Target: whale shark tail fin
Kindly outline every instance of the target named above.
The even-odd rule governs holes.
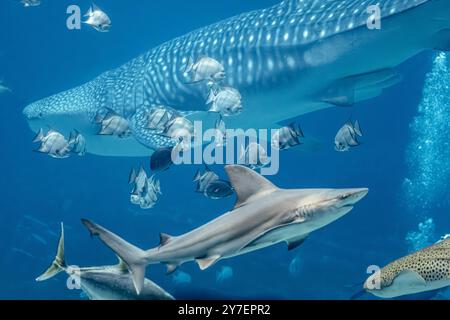
[[[146,259],[146,252],[129,243],[120,237],[108,230],[86,219],[82,219],[82,222],[90,232],[91,236],[98,236],[102,242],[115,252],[116,255],[125,263],[132,275],[134,287],[139,295],[142,290],[145,276],[145,269],[147,264]]]
[[[43,274],[36,278],[36,281],[44,281],[49,279],[53,277],[59,273],[65,270],[66,266],[64,255],[64,230],[63,223],[61,223],[61,231],[60,238],[58,244],[56,256],[54,260],[50,266]]]

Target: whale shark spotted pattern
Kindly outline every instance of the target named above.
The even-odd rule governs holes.
[[[197,30],[158,46],[117,69],[104,73],[96,79],[82,86],[32,104],[25,108],[24,113],[35,131],[32,121],[56,114],[66,116],[83,113],[84,120],[91,123],[97,111],[107,108],[128,119],[132,128],[134,138],[142,145],[154,149],[172,144],[170,139],[157,135],[146,127],[147,115],[152,108],[163,106],[186,112],[185,116],[206,120],[207,115],[205,103],[208,93],[204,85],[187,84],[183,71],[191,59],[207,56],[219,61],[224,67],[226,75],[225,85],[238,89],[243,94],[244,114],[229,120],[228,127],[267,127],[283,120],[337,104],[348,104],[380,94],[382,89],[398,82],[398,76],[390,68],[416,53],[420,49],[415,47],[402,52],[388,48],[394,60],[383,65],[373,63],[367,56],[367,67],[355,67],[354,71],[340,60],[351,52],[360,53],[353,48],[363,44],[366,38],[359,30],[364,29],[371,15],[366,9],[373,3],[365,0],[287,0],[269,8],[245,13]],[[380,0],[381,20],[407,13],[418,6],[433,2],[429,0]],[[131,147],[127,151],[123,142],[114,155],[141,155],[146,152]],[[110,155],[111,150],[94,146],[88,150],[94,153]],[[400,37],[401,34],[392,33],[389,26],[376,36]],[[53,120],[52,126],[64,126],[75,119]],[[434,33],[448,27],[440,24],[430,31]],[[441,12],[447,4],[440,3],[435,11]],[[280,104],[284,107],[273,111],[273,104]],[[421,50],[429,44],[417,43]],[[263,114],[260,108],[270,106],[272,109],[265,109]],[[359,57],[348,59],[352,61],[361,61]],[[311,73],[316,68],[321,76]],[[390,39],[386,39],[384,43],[397,42]],[[321,72],[319,68],[331,68]],[[373,49],[368,47],[368,52],[373,53]],[[101,139],[90,135],[90,139]],[[294,83],[297,87],[288,87]]]

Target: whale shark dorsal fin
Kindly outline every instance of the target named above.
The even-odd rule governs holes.
[[[278,188],[265,178],[253,170],[244,166],[238,165],[230,165],[225,168],[231,183],[237,195],[237,199],[236,201],[235,208],[241,207],[247,203],[252,197],[264,194],[268,192],[274,191],[278,189]]]
[[[426,282],[422,276],[416,272],[409,270],[405,270],[401,272],[400,272],[394,280],[395,284],[397,285],[410,287],[411,286],[415,286],[413,287],[420,286],[425,286]]]
[[[220,259],[222,257],[219,255],[216,255],[212,256],[204,258],[196,259],[196,261],[202,271],[210,267]]]

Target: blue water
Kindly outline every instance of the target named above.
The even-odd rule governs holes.
[[[158,204],[150,211],[143,211],[129,204],[130,187],[127,183],[129,169],[142,163],[148,170],[149,158],[107,158],[90,155],[57,160],[32,152],[35,146],[31,142],[34,136],[22,115],[22,110],[28,103],[86,82],[107,70],[117,67],[160,43],[200,27],[239,13],[276,4],[277,0],[183,1],[179,0],[161,1],[95,1],[112,17],[113,29],[108,33],[100,33],[88,28],[70,32],[65,26],[67,6],[76,2],[84,11],[90,6],[90,1],[44,0],[41,6],[26,9],[12,0],[2,0],[0,4],[0,73],[14,94],[0,96],[0,130],[2,166],[0,188],[0,299],[80,299],[80,291],[66,289],[66,276],[62,274],[46,282],[36,284],[34,280],[53,260],[61,220],[66,224],[66,259],[69,264],[84,266],[116,264],[115,256],[96,239],[91,239],[80,222],[81,217],[89,218],[113,230],[139,247],[150,248],[158,244],[160,231],[175,235],[191,230],[232,208],[234,199],[213,201],[195,193],[192,179],[198,167],[192,166],[174,167],[161,175],[162,196]],[[284,244],[223,261],[202,273],[194,263],[183,264],[181,271],[189,275],[189,281],[174,281],[173,276],[166,276],[164,266],[152,265],[147,270],[147,276],[174,295],[189,293],[196,297],[306,299],[347,299],[360,288],[351,286],[367,279],[366,268],[370,265],[383,265],[411,251],[411,241],[406,240],[408,233],[420,231],[418,224],[432,217],[432,228],[426,228],[425,242],[434,241],[450,230],[450,195],[445,191],[425,208],[407,204],[422,195],[420,188],[412,188],[405,197],[404,180],[414,174],[414,166],[408,166],[408,150],[417,138],[410,126],[418,114],[426,75],[431,69],[436,53],[426,52],[399,66],[405,80],[375,99],[359,104],[354,108],[335,108],[303,116],[300,120],[304,131],[324,141],[324,149],[307,154],[296,148],[282,153],[279,175],[269,178],[277,185],[288,188],[339,187],[370,187],[370,193],[349,215],[314,233],[301,248],[288,252]],[[339,127],[351,116],[361,122],[365,135],[362,146],[348,153],[336,153],[333,147],[333,138]],[[223,281],[216,282],[217,274],[224,266],[232,268],[232,276]],[[448,188],[448,176],[441,177],[439,189]],[[218,166],[213,168],[224,178],[224,169]],[[421,132],[424,136],[432,134],[425,126]],[[432,298],[433,294],[414,298]]]

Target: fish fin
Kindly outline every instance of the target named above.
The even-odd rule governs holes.
[[[320,98],[319,100],[323,102],[338,106],[352,106],[354,103],[372,98],[382,93],[383,89],[393,86],[400,82],[402,78],[400,74],[394,69],[386,68],[363,74],[359,74],[340,79],[333,83]]]
[[[196,261],[202,271],[205,270],[210,267],[218,261],[221,257],[220,255],[212,255],[214,256],[204,258],[200,258],[196,259]]]
[[[43,130],[44,129],[40,128],[37,135],[35,137],[33,141],[33,143],[37,142],[41,142],[43,140],[44,136]]]
[[[160,233],[160,247],[161,247],[167,244],[173,237],[169,235],[164,233]]]
[[[278,188],[265,178],[254,171],[244,166],[238,165],[229,165],[225,167],[226,171],[230,180],[231,184],[237,195],[237,200],[235,205],[235,209],[246,204],[251,198],[255,196],[264,194],[278,190]]]
[[[93,11],[102,11],[97,5],[93,3],[92,6]]]
[[[86,219],[82,219],[82,222],[90,232],[91,236],[98,236],[102,242],[114,251],[116,255],[122,259],[132,274],[133,282],[137,294],[141,293],[144,283],[146,260],[146,252],[131,244],[115,234],[99,225],[96,224]]]
[[[168,263],[166,264],[167,268],[166,274],[169,275],[176,271],[178,269],[179,265],[178,263]]]
[[[433,43],[432,48],[436,50],[448,52],[450,51],[450,29],[445,29],[436,33],[433,38]]]
[[[211,89],[206,102],[205,104],[207,105],[211,104],[214,100],[216,95],[214,91],[214,90]]]
[[[120,271],[121,272],[126,273],[130,272],[129,271],[127,264],[118,256],[117,257],[119,261],[120,262],[116,265],[116,269]]]
[[[366,290],[361,290],[352,295],[349,299],[352,300],[356,300],[363,296],[367,293]]]
[[[43,274],[36,278],[36,281],[44,281],[49,279],[53,277],[57,274],[63,271],[66,267],[66,265],[64,255],[64,227],[62,222],[61,225],[61,232],[58,244],[56,256],[50,267],[46,270]]]
[[[200,181],[201,177],[201,173],[200,169],[198,170],[197,171],[194,177],[193,182],[195,182]]]
[[[131,184],[134,183],[137,177],[137,176],[136,172],[134,168],[132,168],[132,170],[130,172],[128,181],[130,185]]]
[[[309,235],[309,234],[305,235],[302,235],[302,236],[290,239],[287,242],[288,246],[288,250],[290,251],[295,249],[300,246],[305,242]]]
[[[420,286],[425,286],[426,282],[422,276],[416,272],[409,270],[404,270],[398,274],[394,280],[395,284],[406,286],[415,286],[413,287]]]
[[[358,121],[356,121],[353,127],[355,131],[355,133],[361,137],[363,136],[363,133],[361,129],[360,125]]]

